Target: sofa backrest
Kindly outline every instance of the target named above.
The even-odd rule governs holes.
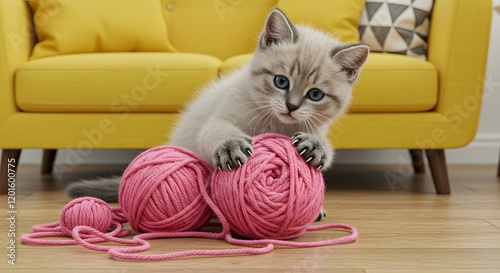
[[[12,1],[26,1],[32,9],[34,24],[38,40],[32,54],[31,59],[67,54],[103,52],[170,52],[174,51],[209,54],[223,60],[233,56],[251,52],[255,49],[267,15],[273,7],[280,7],[293,22],[309,24],[338,37],[345,42],[359,42],[358,24],[361,12],[366,0],[212,0],[151,0],[145,1],[127,0],[14,0]]]
[[[278,0],[254,0],[250,1],[240,0],[214,0],[210,1],[190,0],[161,0],[165,18],[167,23],[168,33],[171,44],[181,52],[194,52],[208,54],[224,59],[237,55],[252,52],[256,47],[259,35],[262,28],[268,12],[277,4]]]

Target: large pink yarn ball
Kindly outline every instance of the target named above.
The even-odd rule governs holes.
[[[276,134],[265,134],[254,137],[253,154],[243,166],[231,171],[226,170],[220,171],[216,169],[211,177],[211,191],[213,200],[227,219],[232,230],[242,236],[252,239],[289,239],[301,236],[315,219],[320,211],[323,201],[325,188],[322,173],[304,161],[289,137]]]
[[[192,231],[201,227],[208,221],[212,214],[211,210],[201,194],[199,185],[203,185],[208,190],[209,177],[212,171],[209,165],[195,154],[185,149],[172,146],[159,146],[148,150],[137,156],[129,165],[123,175],[119,192],[119,202],[123,211],[131,226],[135,230],[141,232],[184,231]]]

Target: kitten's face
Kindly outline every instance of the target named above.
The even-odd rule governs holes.
[[[300,124],[310,129],[329,123],[345,111],[350,101],[352,86],[368,53],[368,48],[364,45],[342,45],[336,40],[312,28],[292,25],[280,10],[275,9],[269,14],[259,46],[259,50],[255,54],[250,66],[252,70],[255,100],[262,109],[266,109],[285,124]]]

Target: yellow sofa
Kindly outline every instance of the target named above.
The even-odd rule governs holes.
[[[37,42],[33,33],[33,15],[25,0],[0,0],[0,146],[3,150],[0,188],[3,194],[7,189],[7,159],[18,159],[22,148],[44,148],[43,172],[50,172],[57,148],[71,148],[82,154],[89,149],[142,149],[165,143],[168,131],[177,120],[178,113],[198,88],[246,62],[254,48],[258,33],[268,11],[277,4],[277,0],[248,1],[231,1],[227,3],[240,6],[225,10],[225,16],[242,16],[240,24],[220,23],[221,16],[214,16],[214,21],[201,25],[191,23],[205,6],[196,6],[193,1],[161,1],[162,12],[168,15],[167,25],[169,40],[179,52],[121,52],[71,54],[32,59],[32,51]],[[479,117],[488,48],[491,8],[491,0],[436,0],[432,11],[427,61],[422,61],[408,56],[372,53],[354,90],[354,97],[350,112],[332,127],[330,139],[337,149],[370,149],[405,148],[411,151],[416,173],[423,171],[423,151],[426,152],[437,192],[446,194],[450,192],[443,149],[464,146],[474,138]],[[213,8],[214,1],[204,1],[206,8]]]

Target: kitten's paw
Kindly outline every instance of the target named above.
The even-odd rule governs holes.
[[[328,159],[327,151],[328,147],[324,147],[319,139],[314,136],[313,135],[301,132],[295,133],[292,138],[293,143],[297,148],[299,153],[304,159],[308,163],[315,167],[319,170],[322,170],[328,166],[327,157]]]
[[[243,136],[239,137],[233,138],[222,143],[216,150],[214,154],[214,162],[216,166],[220,169],[226,169],[231,170],[240,166],[246,162],[249,156],[251,156],[253,149],[253,144],[252,139],[248,136]]]
[[[318,216],[315,220],[316,221],[320,221],[327,216],[326,212],[323,207],[322,207],[320,212]]]

